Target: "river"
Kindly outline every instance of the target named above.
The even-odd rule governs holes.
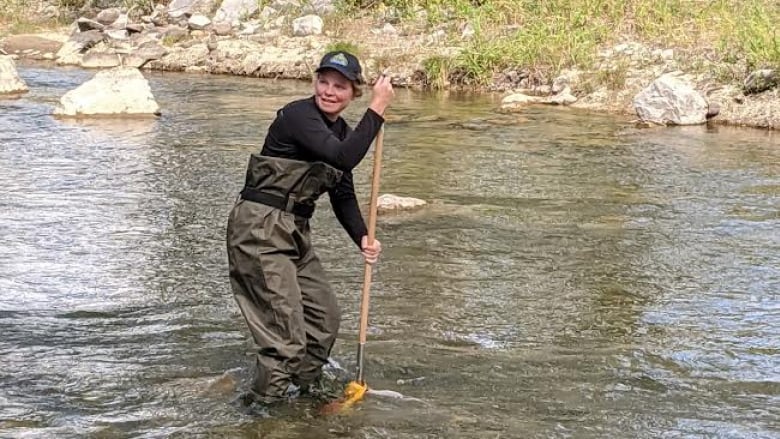
[[[229,289],[224,239],[226,218],[241,184],[249,153],[257,150],[277,107],[310,91],[306,82],[146,72],[163,113],[159,119],[73,121],[52,118],[52,107],[63,94],[88,79],[94,72],[23,63],[18,70],[32,91],[17,100],[0,102],[0,437],[47,438],[214,438],[670,438],[685,437],[780,438],[780,136],[776,132],[715,126],[638,129],[624,118],[559,108],[531,108],[519,115],[496,115],[497,98],[488,95],[430,94],[401,90],[388,115],[381,192],[423,198],[432,204],[414,213],[380,217],[377,235],[385,247],[374,277],[365,374],[372,388],[395,390],[418,400],[391,400],[369,396],[355,411],[339,416],[322,416],[305,404],[268,419],[240,411],[232,401],[249,375],[248,333]],[[333,359],[348,370],[354,370],[362,260],[323,199],[312,221],[316,245],[338,293],[344,316]],[[364,201],[370,189],[371,154],[356,170],[357,191]],[[367,102],[365,97],[348,110],[347,119],[354,123]]]

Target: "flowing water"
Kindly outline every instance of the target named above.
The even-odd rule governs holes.
[[[146,73],[164,113],[159,119],[74,121],[53,119],[50,111],[61,95],[88,79],[93,72],[28,64],[19,70],[32,91],[19,100],[0,100],[0,437],[47,438],[201,437],[292,438],[624,438],[691,437],[780,438],[780,136],[772,132],[718,126],[636,130],[625,119],[561,109],[533,108],[518,116],[496,115],[496,97],[426,95],[399,90],[386,130],[382,191],[431,201],[421,212],[381,217],[377,231],[385,250],[373,283],[366,372],[371,387],[399,391],[420,401],[370,397],[350,414],[322,417],[304,401],[268,419],[244,412],[232,401],[250,374],[248,334],[229,289],[224,239],[226,217],[242,181],[248,154],[257,150],[277,107],[310,91],[307,83],[196,75]],[[348,370],[354,370],[362,260],[322,199],[313,222],[318,250],[328,269],[345,315],[333,358]],[[355,172],[360,198],[369,193],[371,154]],[[352,123],[359,117],[365,98],[347,112]]]

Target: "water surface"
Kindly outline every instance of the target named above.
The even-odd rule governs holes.
[[[268,420],[245,414],[230,402],[237,390],[216,384],[225,373],[241,382],[249,376],[248,335],[229,288],[224,240],[225,220],[241,184],[249,153],[257,151],[277,107],[310,91],[306,83],[201,75],[146,73],[164,113],[158,120],[55,120],[50,112],[61,95],[88,79],[94,72],[29,64],[18,69],[32,91],[18,100],[0,102],[0,437],[124,437],[403,438],[696,437],[780,437],[780,138],[774,132],[722,127],[693,127],[637,130],[621,118],[562,109],[533,108],[518,116],[496,115],[497,97],[422,94],[399,90],[386,131],[382,191],[431,201],[421,212],[380,218],[377,234],[386,248],[373,285],[366,371],[371,387],[400,391],[422,402],[369,399],[348,416],[322,417],[304,403]],[[333,359],[353,371],[362,270],[361,259],[323,199],[313,221],[316,242],[345,314]],[[357,190],[364,201],[369,191],[371,162],[367,160],[356,169]],[[347,112],[351,123],[358,119],[366,97]]]

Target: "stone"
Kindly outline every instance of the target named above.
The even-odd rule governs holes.
[[[501,102],[501,107],[506,109],[507,108],[515,108],[521,106],[539,103],[543,100],[540,97],[527,95],[523,93],[513,93],[503,98]]]
[[[154,98],[149,82],[137,68],[127,67],[119,67],[98,72],[94,77],[75,89],[68,92],[61,98],[60,103],[54,110],[54,114],[58,116],[93,116],[97,115],[112,116],[135,115],[160,115],[160,108]]]
[[[118,30],[120,29],[116,29],[112,30],[108,30],[103,33],[109,38],[113,40],[120,40],[120,41],[128,39],[129,35],[129,33],[124,29]]]
[[[311,0],[308,5],[307,4],[303,11],[319,15],[328,15],[336,12],[336,6],[332,0]]]
[[[703,96],[689,85],[671,74],[667,74],[660,77],[634,97],[633,103],[636,112],[641,120],[661,125],[691,125],[702,124],[706,122],[706,116],[709,110],[707,101]]]
[[[568,87],[575,87],[578,83],[580,79],[581,73],[579,70],[573,69],[563,69],[559,74],[554,80],[551,88],[551,92],[557,94],[561,92]]]
[[[322,33],[323,21],[318,15],[307,15],[293,20],[292,24],[293,30],[293,35],[298,36],[318,35]]]
[[[150,61],[159,60],[168,53],[168,50],[162,46],[156,43],[149,43],[135,50],[128,54],[122,56],[122,65],[130,67],[141,68]]]
[[[145,30],[145,26],[143,24],[135,23],[130,23],[125,27],[126,31],[130,34],[137,33],[141,33]]]
[[[192,14],[192,10],[197,0],[174,0],[169,3],[167,9],[167,13],[170,18],[174,19],[178,19]]]
[[[125,30],[127,26],[129,23],[129,18],[127,14],[120,14],[118,18],[108,26],[108,29],[121,30]]]
[[[121,58],[118,54],[102,52],[93,53],[89,52],[82,57],[80,65],[84,68],[96,68],[100,69],[117,67],[122,64]]]
[[[233,29],[231,24],[222,22],[223,23],[212,23],[212,30],[216,35],[221,36],[227,36],[231,34]]]
[[[15,63],[11,56],[5,55],[0,55],[0,95],[7,94],[17,94],[27,92],[28,88],[24,81],[20,78],[16,69]]]
[[[259,10],[257,0],[224,0],[214,16],[212,22],[223,22],[237,25],[241,21],[249,18]]]
[[[571,94],[571,90],[567,85],[563,90],[552,96],[548,97],[545,101],[546,103],[556,105],[570,105],[576,102],[577,98]]]
[[[197,14],[190,17],[187,23],[189,28],[193,30],[202,30],[206,28],[211,24],[211,20],[207,17],[203,15]]]
[[[385,23],[385,24],[382,28],[382,33],[386,35],[398,35],[398,31],[393,25],[389,23]]]
[[[80,17],[76,22],[77,25],[80,32],[84,32],[88,31],[93,30],[101,31],[105,29],[105,25],[93,20],[84,17]]]
[[[105,40],[105,35],[100,31],[94,29],[89,31],[76,33],[67,41],[62,45],[56,54],[56,63],[60,65],[79,65],[81,62],[82,54],[95,45]]]
[[[428,203],[421,199],[409,197],[402,197],[391,194],[383,194],[377,198],[377,208],[379,213],[414,210],[424,206]]]
[[[466,23],[461,32],[461,39],[468,40],[473,38],[476,33],[474,28],[472,24],[470,23]]]
[[[713,118],[720,114],[720,106],[719,104],[714,102],[710,102],[708,106],[708,111],[706,115],[706,119],[708,120]]]
[[[99,23],[103,25],[109,25],[113,23],[120,17],[121,11],[117,8],[109,8],[99,12],[96,17],[95,20]]]
[[[780,75],[775,70],[769,69],[762,69],[751,72],[746,79],[744,83],[744,90],[746,94],[757,94],[771,89],[780,86]]]

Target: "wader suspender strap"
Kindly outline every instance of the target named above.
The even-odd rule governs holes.
[[[297,216],[307,218],[311,218],[315,209],[314,205],[305,204],[296,202],[290,197],[283,197],[268,193],[245,187],[241,192],[241,197],[246,200],[263,204],[292,213]]]

